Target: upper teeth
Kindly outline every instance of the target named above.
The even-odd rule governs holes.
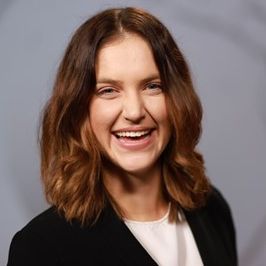
[[[146,131],[129,131],[121,132],[117,132],[116,135],[120,137],[139,137],[149,133],[149,130],[144,130]]]

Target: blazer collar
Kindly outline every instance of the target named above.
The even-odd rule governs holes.
[[[124,265],[130,266],[137,265],[154,266],[158,265],[138,241],[125,224],[117,215],[109,203],[102,215],[101,230],[103,237],[106,241],[107,246],[111,247],[120,257]],[[216,257],[217,251],[215,248],[216,246],[214,242],[212,234],[210,231],[211,225],[206,224],[206,219],[202,218],[203,214],[196,211],[189,211],[183,210],[188,223],[190,227],[204,265],[219,265],[219,262]]]

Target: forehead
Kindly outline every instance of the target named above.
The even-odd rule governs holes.
[[[126,33],[119,37],[111,40],[105,43],[99,50],[96,59],[96,78],[108,75],[115,76],[117,75],[122,76],[127,76],[128,72],[132,75],[146,75],[152,73],[158,73],[158,69],[154,60],[153,54],[149,44],[145,39],[138,35],[133,33]]]

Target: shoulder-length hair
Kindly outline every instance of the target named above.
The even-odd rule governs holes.
[[[97,53],[103,44],[128,32],[137,34],[145,39],[150,46],[162,80],[172,131],[171,138],[163,154],[163,167],[164,189],[170,202],[183,208],[194,209],[204,204],[210,186],[205,174],[203,158],[195,149],[199,139],[201,131],[202,108],[199,99],[194,90],[188,66],[181,52],[166,27],[154,16],[142,10],[129,7],[127,8],[109,9],[95,15],[80,26],[74,34],[66,50],[57,74],[52,94],[44,109],[40,134],[41,160],[41,173],[47,200],[65,215],[66,220],[76,219],[83,224],[95,222],[104,208],[107,201],[116,204],[105,188],[102,179],[102,158],[99,146],[91,129],[89,119],[89,105],[96,86],[95,65]]]

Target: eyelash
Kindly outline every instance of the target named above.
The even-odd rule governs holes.
[[[114,88],[110,86],[111,87],[106,86],[108,87],[104,87],[97,90],[97,95],[102,96],[113,98],[111,97],[115,95],[115,93],[118,93],[118,91]],[[145,85],[144,90],[152,91],[152,93],[157,93],[162,90],[162,85],[160,83],[152,82]]]
[[[98,96],[99,95],[110,94],[114,92],[116,90],[114,88],[110,87],[104,87],[106,88],[102,88],[97,91]]]
[[[147,88],[149,88],[149,86],[155,86],[155,88],[154,87],[150,89],[159,89],[161,90],[162,89],[162,85],[159,83],[153,82],[148,84],[144,87]]]

